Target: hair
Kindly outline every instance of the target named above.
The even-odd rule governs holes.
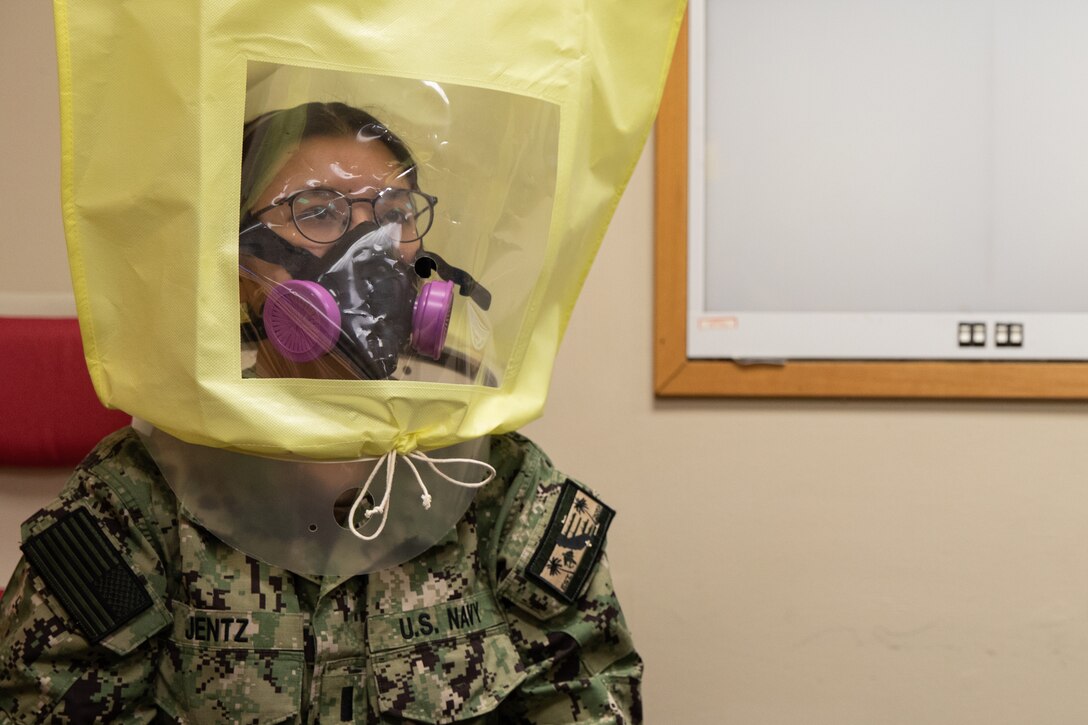
[[[355,138],[361,141],[379,140],[387,147],[404,170],[406,178],[413,189],[418,189],[417,169],[413,156],[405,143],[369,112],[338,102],[310,102],[291,108],[267,112],[246,123],[243,129],[241,187],[241,208],[243,217],[278,169],[284,152],[295,149],[304,140],[315,137]]]

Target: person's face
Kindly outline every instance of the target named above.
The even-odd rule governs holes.
[[[328,188],[353,198],[374,198],[384,188],[411,188],[407,175],[388,147],[379,140],[360,140],[350,137],[311,137],[301,142],[298,148],[289,156],[252,207],[258,209],[271,205],[298,191],[311,188]],[[278,235],[293,245],[306,249],[318,257],[322,256],[334,245],[314,242],[301,235],[292,220],[289,205],[283,204],[275,207],[261,215],[260,220]],[[365,221],[373,221],[373,206],[365,204],[352,204],[351,229]],[[401,257],[410,262],[422,244],[417,241],[400,244]]]

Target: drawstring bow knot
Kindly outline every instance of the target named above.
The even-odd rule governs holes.
[[[403,452],[394,449],[379,457],[361,460],[377,462],[363,485],[348,514],[348,527],[352,534],[365,541],[374,541],[382,532],[387,522],[393,481],[398,459],[402,460],[408,466],[421,490],[421,502],[424,509],[429,511],[432,501],[432,496],[423,481],[415,462],[424,463],[441,478],[454,485],[471,489],[477,489],[489,483],[496,476],[496,469],[488,463],[474,459],[460,458],[434,459],[419,451]],[[386,474],[386,484],[384,494],[379,504],[362,512],[364,521],[368,521],[375,515],[381,515],[380,525],[373,534],[367,535],[358,530],[355,523],[357,513],[379,471],[384,467]],[[438,469],[439,464],[459,464],[476,464],[488,473],[480,482],[459,481]]]

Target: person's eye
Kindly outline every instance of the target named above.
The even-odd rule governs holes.
[[[315,206],[306,208],[297,213],[297,217],[299,221],[324,220],[334,215],[336,211],[329,206],[321,205],[323,206]]]
[[[379,221],[384,224],[402,224],[411,220],[412,216],[411,211],[400,209],[391,209],[383,212]]]

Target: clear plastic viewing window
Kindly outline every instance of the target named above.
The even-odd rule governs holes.
[[[559,107],[530,97],[447,83],[250,62],[242,143],[239,245],[242,375],[252,377],[423,381],[498,386],[519,336],[529,299],[543,266],[554,200]]]

